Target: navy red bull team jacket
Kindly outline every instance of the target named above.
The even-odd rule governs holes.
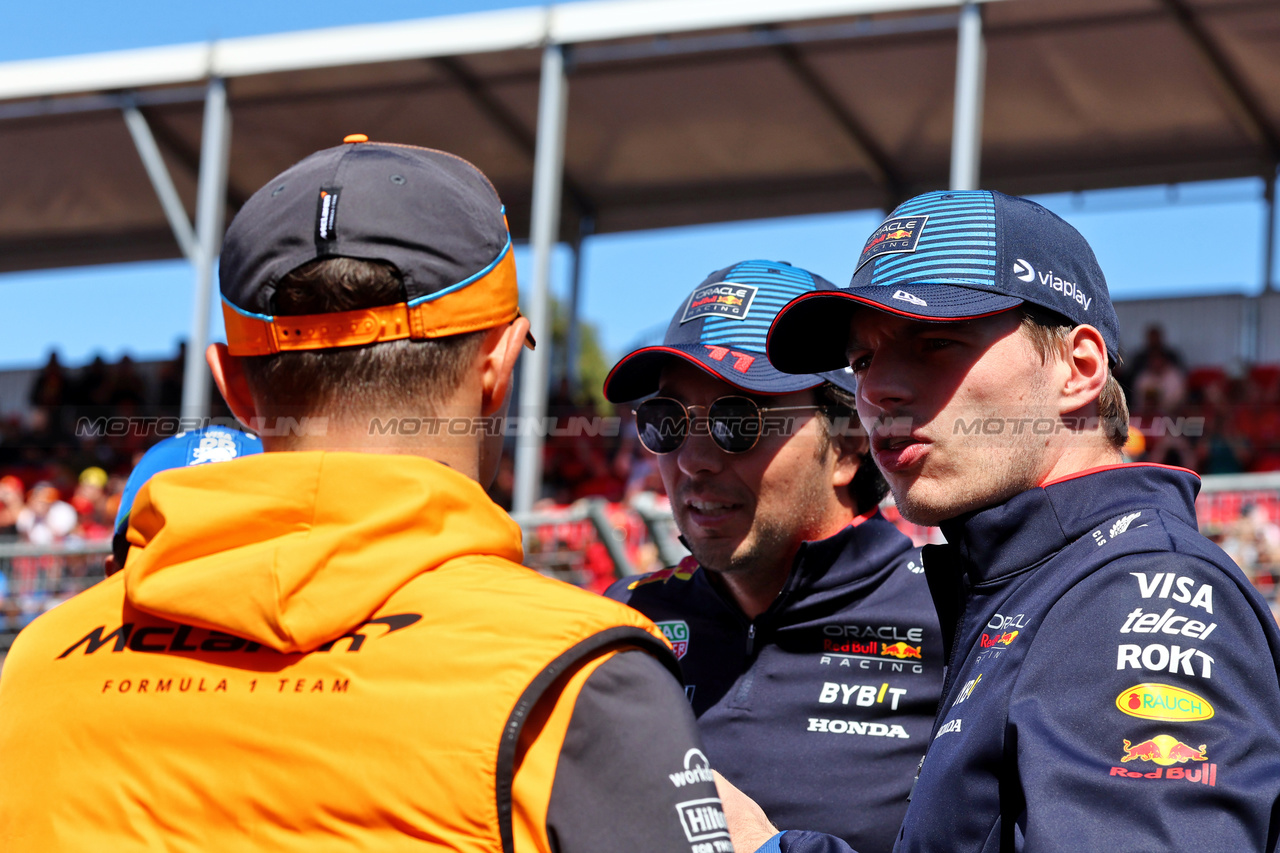
[[[616,583],[606,594],[639,610],[660,625],[676,650],[710,764],[761,804],[776,824],[830,833],[851,842],[861,853],[889,853],[907,805],[906,798],[936,714],[942,679],[942,640],[917,548],[876,510],[829,539],[803,543],[782,592],[765,613],[750,621],[728,596],[720,593],[691,557],[675,568]]]
[[[1127,464],[1088,471],[1021,493],[1007,502],[942,524],[948,546],[926,546],[923,561],[950,647],[943,706],[895,850],[958,853],[1046,853],[1092,851],[1273,851],[1280,831],[1280,633],[1266,604],[1228,557],[1197,531],[1193,502],[1200,482],[1189,470]],[[774,842],[789,853],[844,850],[834,838],[790,831]]]

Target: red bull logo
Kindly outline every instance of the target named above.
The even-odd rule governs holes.
[[[882,644],[882,649],[881,654],[891,656],[900,659],[913,658],[918,659],[922,658],[920,646],[910,646],[900,641],[891,645]]]
[[[718,316],[744,319],[747,315],[755,294],[758,290],[757,286],[726,281],[698,288],[691,295],[687,306],[681,318],[681,324],[704,316]]]
[[[1148,772],[1133,771],[1122,767],[1112,766],[1108,776],[1135,779],[1153,779],[1178,780],[1212,786],[1216,786],[1216,777],[1217,765],[1211,763],[1192,767],[1173,766],[1169,767],[1160,767]]]
[[[929,216],[891,218],[882,223],[864,245],[858,264],[859,268],[872,259],[885,254],[916,252],[917,244]]]
[[[1019,634],[1018,630],[1001,634],[991,634],[983,633],[980,638],[979,642],[981,647],[988,648],[998,645],[1010,646]]]
[[[1202,762],[1207,760],[1206,744],[1201,744],[1197,750],[1169,735],[1162,734],[1134,745],[1127,739],[1123,740],[1124,754],[1121,759],[1122,763],[1138,760],[1147,761],[1166,767],[1178,764],[1184,764],[1189,761]]]

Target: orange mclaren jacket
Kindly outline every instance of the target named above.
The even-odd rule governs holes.
[[[470,480],[437,463],[416,457],[308,452],[276,453],[158,474],[138,495],[128,533],[133,546],[126,569],[41,617],[19,636],[0,674],[0,848],[10,852],[71,850],[276,851],[732,851],[683,691],[662,667],[676,667],[653,624],[627,607],[544,578],[521,566],[520,529]]]

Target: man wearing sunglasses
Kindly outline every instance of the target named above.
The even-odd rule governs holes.
[[[1101,269],[1085,239],[1067,223],[1034,202],[987,191],[929,193],[903,203],[867,240],[848,290],[802,296],[781,310],[768,339],[768,355],[780,369],[799,373],[850,364],[858,380],[857,408],[865,423],[895,421],[894,434],[872,428],[874,453],[906,518],[940,526],[948,544],[926,546],[923,557],[949,647],[948,684],[896,850],[900,853],[1054,853],[1058,851],[1274,851],[1280,832],[1280,634],[1268,606],[1228,557],[1196,530],[1194,472],[1160,465],[1121,464],[1129,417],[1115,377],[1120,328]],[[838,844],[796,837],[806,851],[840,849]]]
[[[746,261],[715,272],[679,303],[662,344],[626,354],[606,379],[605,395],[616,402],[648,397],[636,406],[637,433],[657,459],[677,524],[692,555],[677,567],[615,584],[608,593],[654,619],[675,646],[707,755],[691,759],[690,771],[710,764],[753,797],[781,824],[827,831],[848,840],[861,853],[889,853],[907,803],[907,792],[927,741],[941,686],[941,638],[916,549],[877,509],[887,487],[868,457],[868,442],[851,407],[854,382],[848,371],[788,377],[775,369],[764,355],[765,335],[778,310],[792,298],[832,285],[820,277],[777,261]]]

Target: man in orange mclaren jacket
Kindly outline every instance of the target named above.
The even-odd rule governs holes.
[[[483,491],[497,464],[507,389],[530,325],[519,314],[510,240],[498,196],[479,170],[450,154],[359,140],[316,153],[275,178],[250,199],[229,228],[220,270],[228,343],[209,349],[214,378],[235,415],[263,435],[263,455],[158,473],[138,494],[129,521],[130,556],[124,570],[40,618],[19,636],[0,676],[0,845],[7,851],[107,850],[250,851],[733,851],[719,801],[669,650],[650,621],[630,609],[523,569],[519,528]]]

